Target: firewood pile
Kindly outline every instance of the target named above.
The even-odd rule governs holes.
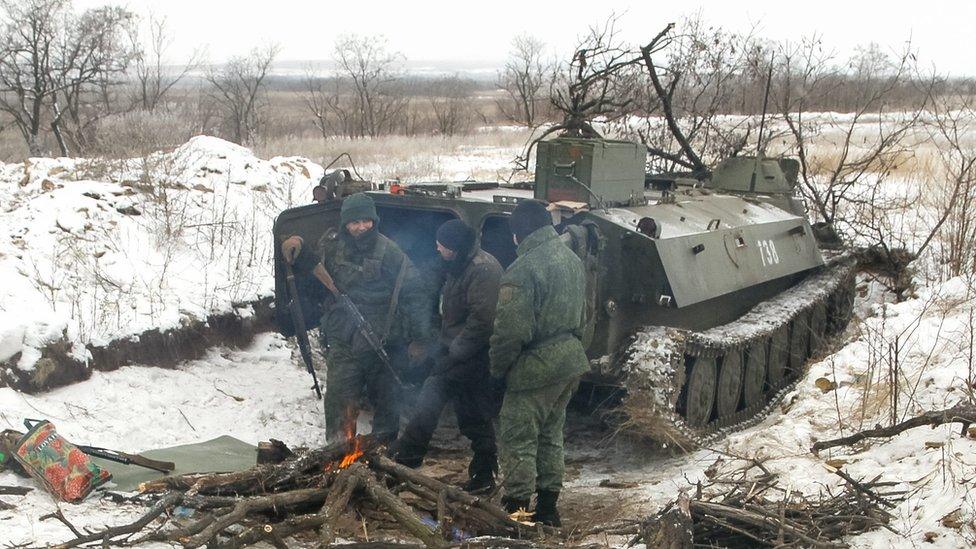
[[[840,489],[824,489],[814,497],[793,490],[759,461],[749,460],[744,467],[720,474],[710,469],[705,473],[711,477],[707,483],[696,485],[694,497],[684,493],[660,512],[627,529],[617,527],[617,533],[627,532],[633,535],[630,546],[643,542],[646,547],[667,547],[672,548],[713,547],[742,548],[791,546],[821,548],[837,548],[848,547],[840,539],[879,528],[887,528],[891,517],[889,510],[902,500],[906,492],[891,489],[896,483],[880,482],[878,477],[865,482],[855,480],[839,469],[833,471],[845,481]]]
[[[346,548],[382,546],[423,547],[546,547],[562,545],[564,539],[558,530],[516,520],[488,497],[479,497],[398,464],[383,455],[380,443],[368,436],[359,436],[344,442],[293,454],[285,449],[278,454],[290,457],[279,463],[261,464],[241,472],[171,476],[141,485],[138,500],[152,504],[147,512],[130,524],[89,532],[78,531],[60,512],[44,518],[62,521],[77,537],[54,548],[132,546],[164,542],[186,547],[237,548],[265,541],[277,547],[328,546],[339,542],[360,541]]]

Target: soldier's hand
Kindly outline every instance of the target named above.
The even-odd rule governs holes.
[[[418,341],[414,341],[408,345],[407,351],[409,359],[413,362],[419,362],[426,358],[427,352],[426,345]]]
[[[296,235],[293,235],[284,241],[281,246],[282,254],[287,263],[292,264],[301,252],[303,242],[302,238]]]

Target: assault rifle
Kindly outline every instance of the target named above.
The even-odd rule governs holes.
[[[307,371],[312,377],[313,381],[313,387],[318,399],[322,399],[322,395],[313,364],[311,350],[306,329],[293,271],[291,264],[285,261],[287,287],[290,297],[288,307],[294,327],[296,340],[304,363]]]
[[[398,385],[402,388],[403,383],[392,364],[390,358],[385,350],[381,339],[350,298],[339,290],[330,274],[321,262],[315,266],[313,273],[326,288],[332,293],[340,307],[344,309],[355,324],[358,332],[380,359]]]
[[[77,448],[87,455],[127,465],[135,465],[154,470],[167,474],[171,472],[175,469],[175,463],[155,460],[139,455],[121,452],[104,448],[78,445]]]

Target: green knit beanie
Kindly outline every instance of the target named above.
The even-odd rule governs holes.
[[[365,193],[356,193],[344,199],[342,203],[340,214],[340,222],[344,225],[358,220],[369,219],[376,223],[380,220],[376,212],[373,199]]]

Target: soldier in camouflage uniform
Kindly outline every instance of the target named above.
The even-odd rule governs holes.
[[[388,347],[403,347],[410,341],[410,355],[422,355],[420,342],[428,338],[430,320],[419,278],[410,260],[392,240],[379,233],[377,226],[379,220],[372,198],[362,192],[344,199],[341,208],[339,229],[329,229],[320,240],[317,253],[302,248],[301,237],[293,236],[284,241],[282,248],[284,259],[292,261],[296,275],[310,275],[320,260],[332,276],[337,287],[350,298]],[[327,440],[332,441],[355,435],[359,399],[365,389],[374,409],[372,432],[394,437],[399,427],[397,381],[362,336],[348,313],[333,300],[326,295],[320,329],[327,365],[325,407]]]
[[[581,375],[590,368],[583,346],[585,278],[581,261],[560,239],[553,226],[550,214],[541,201],[530,200],[519,203],[509,220],[517,246],[517,258],[508,268],[502,277],[493,333],[490,340],[490,366],[492,375],[506,380],[507,386],[499,418],[499,459],[505,482],[503,502],[507,510],[527,509],[533,492],[537,492],[535,520],[558,527],[560,520],[556,505],[564,473],[563,431],[567,406]]]

